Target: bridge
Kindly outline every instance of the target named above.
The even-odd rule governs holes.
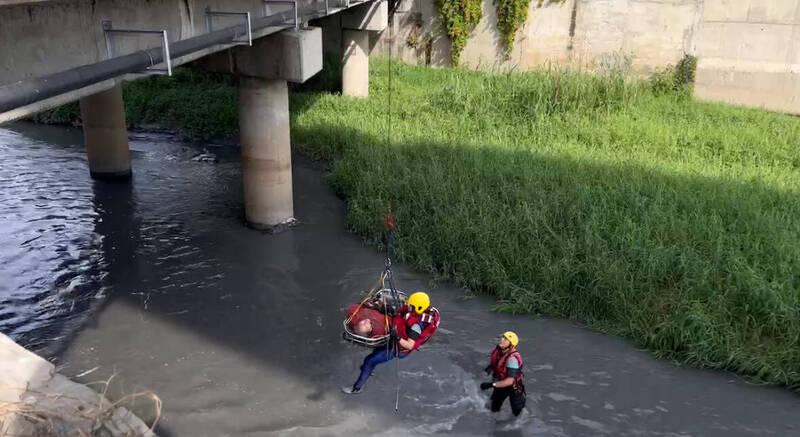
[[[323,51],[340,54],[342,61],[342,94],[361,98],[368,95],[369,33],[386,29],[390,7],[385,0],[0,0],[0,99],[0,124],[79,100],[87,156],[91,177],[99,179],[126,179],[132,175],[121,83],[159,74],[171,75],[175,67],[189,63],[213,71],[238,76],[238,107],[246,221],[256,229],[275,229],[294,222],[287,82],[302,83],[323,69]]]

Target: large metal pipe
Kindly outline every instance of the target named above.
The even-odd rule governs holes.
[[[96,63],[81,66],[42,77],[24,80],[0,87],[0,113],[8,111],[77,89],[126,74],[140,72],[153,65],[164,61],[161,47],[157,47],[117,57]],[[170,57],[178,58],[215,45],[229,43],[236,38],[246,34],[246,24],[241,24],[205,34],[179,41],[170,44]],[[294,21],[296,12],[292,9],[287,11],[253,19],[251,23],[251,32],[272,26],[285,25]],[[300,8],[298,14],[303,22],[325,16],[325,12],[317,11],[315,7],[310,14],[305,15],[307,8]]]

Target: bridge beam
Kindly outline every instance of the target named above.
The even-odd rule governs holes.
[[[369,91],[369,32],[377,32],[382,31],[388,26],[388,1],[382,0],[355,7],[341,13],[342,33],[342,95],[356,97],[368,97]]]
[[[91,177],[98,179],[123,179],[131,177],[131,165],[127,133],[126,119],[121,87],[118,83],[113,88],[82,98],[79,103],[83,127],[85,144]]]

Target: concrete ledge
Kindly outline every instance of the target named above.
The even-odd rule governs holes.
[[[388,1],[384,0],[379,0],[373,2],[351,8],[341,13],[341,27],[345,29],[376,31],[382,31],[386,29],[388,25]]]
[[[21,400],[19,391],[6,389],[6,387],[16,388],[39,387],[43,385],[53,377],[55,372],[53,364],[30,352],[17,344],[7,336],[0,334],[0,402],[15,402]]]
[[[20,346],[5,335],[0,334],[0,435],[32,436],[36,435],[65,436],[86,435],[139,436],[154,437],[148,426],[127,409],[121,407],[111,408],[111,403],[97,392],[56,373],[52,364]],[[45,418],[37,423],[31,417]]]
[[[198,60],[197,65],[210,71],[268,79],[278,79],[301,83],[305,81],[322,70],[322,29],[314,27],[295,30],[288,30],[254,41],[253,47],[239,47]]]

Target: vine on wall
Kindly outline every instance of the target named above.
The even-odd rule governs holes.
[[[453,66],[459,65],[460,55],[466,44],[468,36],[482,18],[482,0],[435,0],[445,31],[451,42],[451,62]],[[527,22],[529,8],[532,0],[494,0],[497,13],[497,26],[504,42],[504,58],[509,58],[512,53],[517,30]],[[561,3],[566,0],[537,0],[537,7],[554,3]]]
[[[528,17],[528,12],[531,0],[495,0],[495,4],[497,13],[497,26],[505,45],[504,57],[508,59],[512,52],[514,43],[518,29],[524,25]],[[562,3],[566,0],[537,0],[537,7],[541,8],[546,5],[557,3]]]
[[[526,21],[531,0],[495,0],[495,4],[497,13],[497,27],[502,37],[504,44],[504,56],[507,60],[512,52],[513,46],[517,31]]]
[[[469,33],[475,28],[482,16],[482,9],[481,11],[482,0],[436,0],[436,4],[439,10],[441,19],[447,34],[451,41],[451,62],[453,66],[458,66],[461,52],[466,44]]]

